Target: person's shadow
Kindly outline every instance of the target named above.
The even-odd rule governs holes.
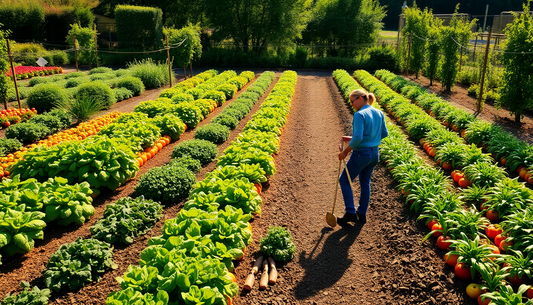
[[[322,251],[315,257],[314,253],[317,248],[326,234],[333,229],[327,227],[322,230],[322,234],[313,249],[308,255],[305,251],[300,254],[300,264],[305,270],[305,274],[302,280],[295,288],[295,297],[300,300],[314,295],[323,289],[332,286],[339,280],[352,264],[352,260],[348,258],[348,252],[360,233],[363,225],[357,224],[353,226],[342,227],[328,236],[323,246]]]

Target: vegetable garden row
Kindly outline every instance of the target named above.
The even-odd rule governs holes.
[[[43,228],[53,222],[58,225],[81,224],[94,213],[91,196],[102,187],[114,189],[135,175],[141,165],[171,139],[176,140],[186,128],[193,128],[211,111],[233,95],[254,77],[253,72],[245,72],[238,76],[231,70],[218,75],[211,69],[162,93],[159,99],[141,104],[130,114],[112,114],[119,118],[101,124],[101,131],[91,130],[97,134],[81,141],[82,136],[74,135],[74,140],[68,139],[69,132],[62,132],[62,138],[15,153],[21,157],[9,167],[11,179],[4,179],[1,186],[6,194],[2,204],[0,235],[3,243],[0,252],[9,255],[31,251],[35,239],[43,237]],[[113,294],[107,301],[111,304],[128,304],[135,300],[156,300],[161,302],[183,300],[187,303],[197,303],[199,298],[210,304],[225,304],[236,295],[238,287],[232,282],[227,270],[232,268],[232,259],[242,257],[244,248],[251,240],[249,221],[254,213],[260,213],[260,183],[275,173],[273,155],[279,148],[279,136],[286,119],[297,75],[289,71],[282,76],[260,109],[246,126],[244,131],[218,159],[217,169],[196,185],[182,212],[166,223],[161,237],[151,239],[148,247],[141,256],[140,267],[131,266],[121,281],[122,291]],[[90,239],[63,245],[51,259],[44,274],[46,286],[55,291],[76,289],[95,279],[108,269],[115,267],[109,242],[131,243],[135,237],[147,231],[161,216],[161,204],[175,202],[187,197],[196,180],[190,169],[197,172],[203,164],[211,162],[217,155],[216,145],[228,139],[230,130],[235,128],[239,120],[245,117],[274,79],[273,72],[265,72],[253,85],[209,124],[197,129],[195,139],[175,146],[170,164],[150,170],[142,176],[135,190],[136,198],[123,198],[107,207],[103,217],[91,230],[94,236],[106,242]],[[8,296],[10,301],[32,295],[31,290],[25,290],[24,296]],[[80,257],[83,250],[90,259]],[[169,279],[170,265],[174,268]],[[50,294],[41,289],[41,295]]]
[[[432,235],[438,237],[437,246],[444,250],[450,250],[446,255],[446,263],[455,267],[456,275],[461,279],[478,281],[482,286],[474,297],[478,297],[478,304],[488,304],[491,298],[495,302],[512,299],[522,299],[522,294],[527,291],[530,298],[533,291],[527,285],[519,286],[530,281],[533,262],[531,258],[531,228],[532,192],[516,179],[506,178],[506,171],[495,164],[490,154],[484,154],[481,148],[464,144],[464,140],[455,132],[446,129],[446,125],[452,126],[455,130],[460,131],[456,126],[462,120],[449,122],[458,117],[470,123],[463,134],[472,141],[481,135],[477,126],[491,124],[477,121],[464,111],[455,109],[445,101],[433,95],[424,94],[421,87],[413,85],[387,71],[379,71],[375,74],[389,81],[393,79],[406,95],[416,91],[418,105],[425,105],[437,117],[446,117],[448,124],[439,122],[410,101],[364,71],[356,71],[354,75],[368,90],[375,93],[379,101],[400,124],[405,126],[405,132],[414,140],[421,141],[429,154],[446,170],[461,169],[452,173],[459,185],[466,188],[460,191],[455,188],[453,182],[441,171],[426,163],[418,156],[414,146],[397,126],[389,123],[391,135],[383,141],[381,154],[406,199],[406,206],[419,215],[418,220],[425,220],[431,230],[426,239]],[[334,76],[346,100],[350,91],[361,87],[344,70],[334,71]],[[495,127],[491,126],[501,137],[512,138]],[[506,280],[519,288],[517,293],[502,280]],[[499,254],[501,249],[506,255]],[[483,292],[483,298],[477,296]]]

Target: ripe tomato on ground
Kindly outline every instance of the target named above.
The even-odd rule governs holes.
[[[529,299],[533,299],[533,287],[529,286],[531,287],[527,290],[527,296]]]
[[[492,240],[499,234],[503,233],[502,232],[501,228],[496,224],[490,224],[486,227],[485,231],[487,236],[488,237]]]
[[[486,217],[491,221],[495,222],[499,220],[499,212],[495,210],[489,209],[488,209],[486,213]]]
[[[438,222],[434,224],[431,229],[433,231],[438,230],[442,230],[442,227]],[[431,234],[435,237],[438,237],[442,235],[443,235],[442,231],[438,231]]]
[[[431,230],[434,224],[438,223],[438,221],[434,219],[433,219],[429,221],[427,225],[430,230]]]
[[[445,255],[445,262],[450,266],[455,267],[457,265],[458,255],[454,254],[449,254],[451,255],[446,254],[448,255]]]
[[[448,240],[452,239],[448,236],[447,236],[442,235],[438,237],[437,242],[437,246],[442,250],[447,250],[451,244],[452,243]]]
[[[455,266],[454,270],[457,277],[463,280],[467,280],[471,279],[471,270],[469,265],[465,263],[457,263]]]
[[[473,299],[477,299],[483,292],[478,284],[474,283],[472,283],[468,285],[466,289],[466,292],[469,297]]]
[[[486,300],[482,301],[481,296],[484,294],[481,294],[477,299],[477,301],[478,305],[488,305],[491,301],[491,299],[487,298],[484,299]]]

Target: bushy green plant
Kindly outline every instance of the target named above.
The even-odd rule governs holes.
[[[203,96],[204,99],[210,99],[216,101],[218,106],[220,106],[226,101],[226,97],[224,93],[224,92],[213,90],[209,91],[207,91]]]
[[[102,104],[103,108],[108,108],[112,106],[116,101],[114,94],[111,88],[105,84],[100,82],[92,82],[90,83],[83,84],[78,87],[75,95],[77,100],[88,98],[92,98],[96,101]]]
[[[174,167],[182,167],[187,169],[194,173],[199,173],[202,167],[202,165],[200,161],[189,156],[185,156],[179,158],[173,159],[169,162],[169,166]]]
[[[128,64],[128,68],[131,72],[131,75],[140,79],[141,79],[146,88],[149,89],[158,88],[164,85],[169,83],[168,70],[166,65],[157,63],[151,59],[147,59],[142,61],[136,61],[132,63]]]
[[[152,119],[153,124],[160,128],[162,135],[166,135],[171,136],[172,140],[176,140],[185,132],[186,126],[181,119],[177,116],[171,113],[166,114],[157,116]]]
[[[191,102],[195,99],[193,95],[186,93],[176,93],[178,94],[174,94],[171,99],[174,104],[179,104],[183,102]]]
[[[99,73],[90,75],[89,78],[92,81],[103,81],[110,80],[116,78],[115,74],[111,72],[107,73]]]
[[[21,142],[25,144],[31,143],[41,139],[45,137],[50,133],[50,129],[42,124],[38,124],[26,122],[27,123],[20,123],[13,125],[9,126],[6,130],[5,136],[9,139],[16,139]]]
[[[72,115],[66,111],[64,110],[59,109],[55,109],[51,111],[46,114],[53,116],[54,116],[60,119],[61,123],[66,127],[71,125],[72,123]]]
[[[146,200],[143,196],[133,199],[129,197],[121,198],[114,203],[107,205],[103,216],[95,225],[90,227],[90,231],[94,238],[111,243],[120,242],[126,244],[132,244],[135,238],[146,233],[162,216],[163,209],[159,203],[151,200]]]
[[[56,103],[62,103],[68,100],[68,97],[64,89],[55,84],[51,83],[41,84],[35,87],[31,92],[26,100],[26,104],[27,104],[29,108],[34,108],[40,113],[50,111]]]
[[[72,72],[64,75],[65,80],[66,79],[70,79],[73,78],[82,77],[88,75],[84,72],[78,71],[76,72]]]
[[[67,113],[79,123],[88,120],[92,116],[101,110],[105,107],[103,102],[91,96],[82,95],[70,100],[60,103],[54,104],[58,111],[63,111]]]
[[[50,129],[50,133],[54,133],[66,127],[58,117],[52,115],[42,114],[44,115],[39,115],[35,116],[28,121],[30,123],[40,124],[45,126],[49,128]]]
[[[145,87],[143,83],[140,78],[135,77],[131,76],[127,76],[127,77],[122,78],[116,83],[115,88],[126,88],[133,92],[134,96],[140,95],[145,89]]]
[[[37,85],[40,84],[52,82],[52,79],[48,77],[33,77],[28,83],[29,86],[32,87]]]
[[[186,156],[189,156],[200,161],[204,165],[214,160],[218,153],[218,147],[214,144],[206,140],[195,139],[181,143],[180,143],[174,147],[171,157],[174,158],[178,158]]]
[[[99,241],[95,239],[82,239],[81,237],[69,244],[62,244],[59,248],[51,257],[46,267],[44,274],[44,280],[47,287],[53,291],[70,290],[74,290],[82,287],[86,284],[93,281],[98,281],[105,272],[109,269],[114,269],[118,267],[112,260],[112,246],[108,243]]]
[[[229,111],[225,113],[222,113],[216,117],[210,122],[226,126],[232,130],[235,129],[239,122],[239,121],[235,116],[230,114],[231,112]]]
[[[217,91],[220,91],[224,93],[226,97],[226,99],[231,99],[236,93],[238,91],[236,86],[232,84],[223,84],[218,86],[214,89]]]
[[[220,144],[224,142],[229,138],[230,134],[230,129],[226,126],[215,123],[211,123],[198,128],[195,134],[195,139],[201,139],[209,141],[216,144]]]
[[[196,178],[194,174],[186,168],[166,165],[168,166],[151,168],[148,172],[142,175],[138,183],[135,187],[135,194],[138,196],[143,196],[147,199],[158,201],[164,204],[175,203],[180,200],[187,197],[192,187],[196,181]]]
[[[133,92],[126,88],[115,88],[113,89],[112,89],[117,102],[123,101],[123,100],[131,98],[134,95]]]
[[[98,67],[90,70],[88,74],[90,75],[95,74],[102,73],[106,73],[113,72],[113,70],[111,68],[107,67]]]
[[[200,108],[194,105],[187,103],[182,103],[175,106],[174,109],[174,113],[186,124],[188,128],[195,128],[203,118]]]
[[[19,140],[15,139],[4,138],[0,138],[0,157],[4,156],[8,154],[16,151],[22,148],[22,144]]]
[[[30,291],[30,284],[24,281],[20,283],[24,290],[17,294],[12,295],[8,293],[4,299],[0,303],[0,305],[47,305],[50,295],[50,289],[39,289],[36,285]]]
[[[67,88],[72,88],[77,87],[82,84],[85,83],[90,82],[90,79],[85,77],[79,77],[75,78],[71,78],[66,81],[64,87]]]
[[[286,229],[282,227],[269,227],[266,237],[261,238],[260,243],[260,247],[262,252],[271,257],[278,262],[286,262],[292,259],[296,251],[296,247],[293,242],[291,233]]]

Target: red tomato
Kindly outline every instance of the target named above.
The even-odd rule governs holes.
[[[493,240],[497,235],[502,233],[502,231],[499,225],[493,224],[489,224],[485,230],[486,233],[489,238]]]
[[[481,296],[484,294],[480,295],[477,299],[478,305],[487,305],[492,301],[488,298],[484,298],[486,299],[483,301],[481,300]]]
[[[434,219],[433,219],[429,221],[427,225],[430,230],[431,230],[434,224],[438,223],[438,221]]]
[[[494,244],[499,247],[501,242],[502,241],[507,237],[503,236],[500,232],[500,234],[496,235],[494,239]]]
[[[509,275],[508,278],[509,281],[514,285],[518,287],[519,286],[526,283],[525,278],[521,277],[520,277],[517,275],[512,275],[514,276]]]
[[[499,212],[495,210],[488,210],[486,214],[486,217],[490,220],[494,222],[498,221],[499,219]]]
[[[459,186],[465,188],[469,186],[470,185],[470,181],[466,178],[462,177],[464,178],[461,178],[458,182]]]
[[[501,251],[507,251],[505,250],[509,247],[512,247],[514,243],[511,241],[506,240],[502,240],[500,243],[499,248]]]
[[[457,264],[458,255],[452,254],[448,255],[445,255],[445,262],[450,266],[455,267]]]
[[[527,291],[527,296],[529,299],[533,299],[533,288],[531,288],[531,285],[530,287]]]
[[[454,179],[454,181],[458,183],[460,180],[460,179],[464,177],[464,173],[460,172],[456,173],[456,174],[453,179]]]
[[[432,231],[438,230],[442,230],[442,226],[439,223],[435,223],[432,227]],[[431,234],[435,237],[438,237],[443,235],[444,234],[440,231],[438,231]]]
[[[437,246],[442,250],[447,250],[451,244],[450,239],[450,237],[442,235],[438,237],[437,242]]]
[[[454,271],[457,277],[458,277],[463,280],[471,280],[471,274],[470,267],[468,264],[464,263],[457,263],[455,266]]]

